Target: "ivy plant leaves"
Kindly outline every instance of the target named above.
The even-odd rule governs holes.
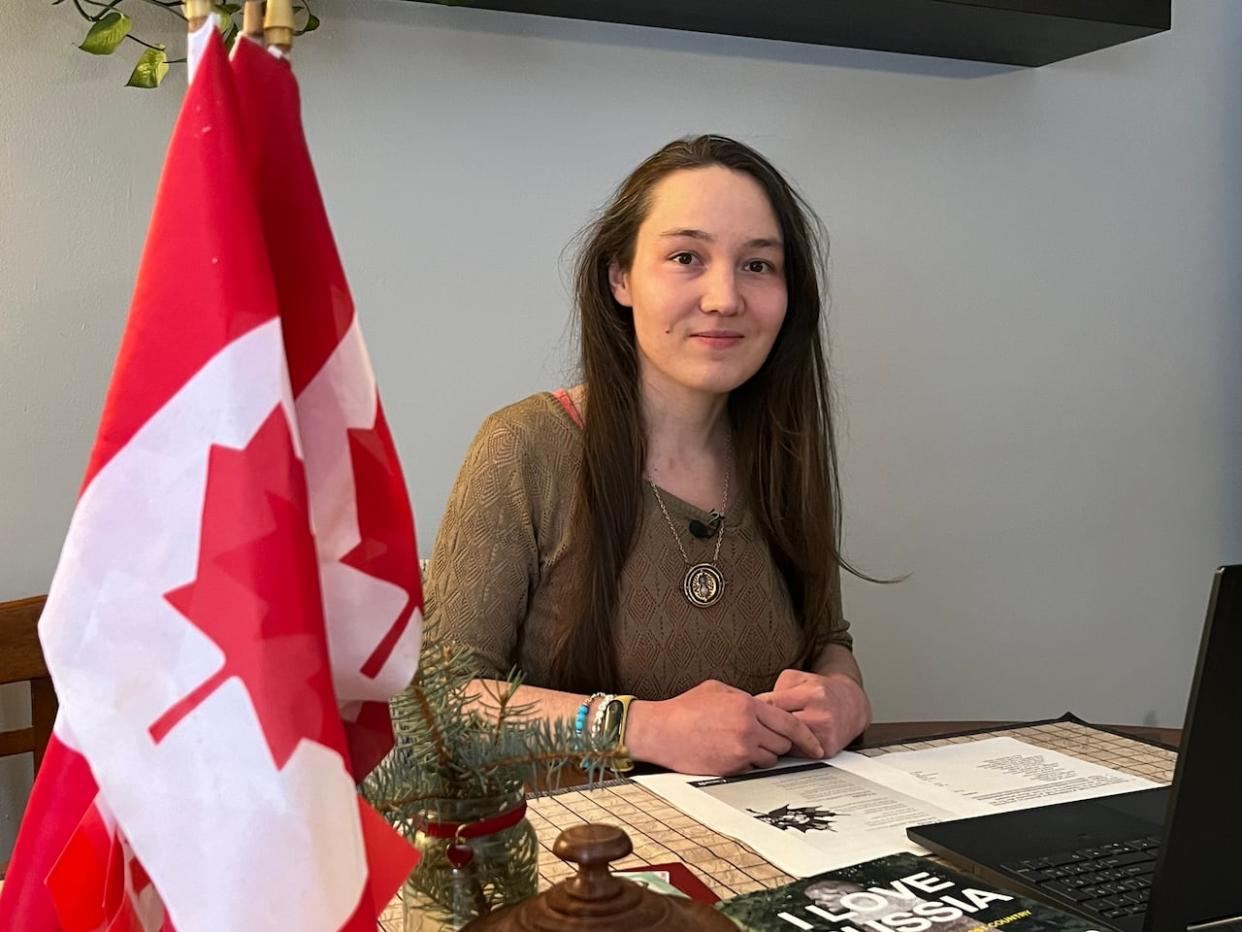
[[[97,55],[109,55],[116,49],[129,33],[132,25],[129,16],[116,10],[111,10],[92,25],[79,49]]]
[[[302,28],[295,30],[294,36],[300,36],[318,29],[320,25],[320,19],[310,10],[309,5],[296,5],[291,8],[295,14],[305,11],[307,15],[306,21]]]
[[[169,70],[169,66],[166,52],[162,47],[148,49],[143,52],[128,81],[126,86],[152,89],[158,87]]]
[[[164,43],[148,44],[130,35],[132,23],[129,17],[114,8],[124,0],[111,0],[106,10],[96,18],[87,16],[93,22],[80,48],[92,54],[103,55],[112,54],[127,37],[146,45],[125,86],[150,89],[158,88],[169,71],[170,63]],[[224,35],[226,47],[231,47],[239,31],[236,15],[243,9],[240,3],[221,2],[213,5],[219,27]],[[54,6],[64,0],[52,0]],[[176,4],[160,4],[170,8]],[[184,22],[184,15],[178,14]]]
[[[237,16],[242,10],[241,4],[231,3],[217,3],[212,7],[217,16],[217,24],[221,32],[226,49],[231,50],[241,27]]]
[[[132,21],[118,7],[129,0],[85,0],[93,10],[89,12],[80,0],[74,0],[73,6],[79,15],[91,24],[79,48],[91,54],[110,55],[127,39],[145,47],[126,85],[141,88],[154,88],[160,86],[171,65],[185,62],[185,57],[169,60],[164,43],[148,42],[131,33]],[[234,0],[212,0],[213,10],[218,15],[226,49],[232,47],[241,30],[242,3]],[[322,23],[309,7],[309,0],[299,0],[299,5],[293,7],[295,14],[304,14],[305,19],[294,34],[300,36],[317,30]],[[148,4],[160,8],[179,22],[178,31],[184,30],[185,16],[181,3],[176,0],[142,0]],[[476,0],[436,0],[447,6],[471,5]],[[62,5],[66,0],[50,0],[50,6]]]
[[[217,16],[217,26],[222,34],[227,34],[232,27],[233,23],[232,12],[222,4],[215,4],[213,10]]]

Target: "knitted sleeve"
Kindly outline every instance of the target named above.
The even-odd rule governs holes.
[[[814,661],[828,644],[838,644],[853,651],[853,637],[850,631],[850,622],[843,617],[840,581],[840,567],[834,564],[830,571],[835,592],[831,604],[829,624],[822,629],[813,648],[810,663]]]
[[[426,616],[429,633],[468,646],[473,650],[482,675],[503,678],[517,661],[517,643],[538,575],[539,564],[533,501],[536,464],[532,461],[528,431],[503,411],[491,415],[483,424],[469,448],[444,512],[427,575]]]

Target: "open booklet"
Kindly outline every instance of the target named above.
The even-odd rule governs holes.
[[[927,853],[905,836],[909,826],[1150,788],[1158,784],[1007,737],[998,737],[871,758],[846,751],[827,761],[786,761],[774,768],[726,778],[699,777],[668,773],[633,778],[715,832],[741,840],[778,868],[799,878],[901,851]]]

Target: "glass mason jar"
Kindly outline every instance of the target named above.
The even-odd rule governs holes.
[[[457,930],[471,920],[502,906],[531,897],[537,892],[538,839],[533,828],[524,815],[517,823],[493,833],[456,839],[431,833],[427,826],[472,825],[513,811],[524,802],[523,793],[467,799],[430,800],[414,830],[413,841],[421,859],[407,880],[402,891],[404,932],[429,932],[433,930]],[[458,844],[456,859],[461,864],[461,845],[469,846],[468,864],[456,868],[450,859],[450,848]]]

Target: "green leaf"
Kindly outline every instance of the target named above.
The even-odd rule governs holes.
[[[232,16],[223,4],[217,4],[212,7],[218,18],[218,26],[223,36],[227,34],[233,24]]]
[[[169,70],[166,51],[162,49],[147,49],[143,53],[133,71],[126,86],[145,88],[157,88]]]
[[[227,50],[231,50],[239,33],[239,29],[235,26],[223,36],[223,42]]]
[[[309,13],[305,26],[302,29],[295,32],[295,35],[301,35],[316,30],[320,24],[320,20],[313,13]]]
[[[241,11],[243,7],[239,4],[231,3],[221,3],[216,5],[216,9],[230,15],[231,16]]]
[[[131,24],[129,17],[118,11],[114,10],[109,12],[101,19],[92,25],[80,47],[84,51],[98,55],[111,54],[130,32]]]

